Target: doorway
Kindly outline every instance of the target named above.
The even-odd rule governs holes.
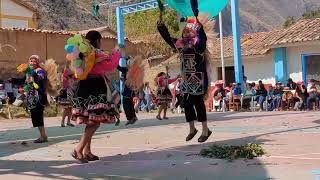
[[[235,71],[234,66],[227,66],[229,67],[225,67],[226,85],[230,84],[231,83],[235,83]],[[223,79],[222,76],[222,67],[218,67],[218,80],[222,80]],[[244,75],[244,66],[242,66],[242,71]]]
[[[310,79],[314,79],[318,81],[320,81],[320,71],[319,66],[320,68],[320,54],[303,54],[302,57],[302,68],[303,80],[306,85]]]

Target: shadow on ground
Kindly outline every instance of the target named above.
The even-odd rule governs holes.
[[[193,180],[211,180],[220,179],[224,180],[233,179],[242,179],[246,180],[257,179],[272,179],[268,174],[264,164],[257,159],[245,161],[246,160],[238,160],[231,162],[222,160],[203,158],[196,154],[202,149],[214,143],[207,143],[205,144],[184,146],[152,151],[143,151],[121,155],[101,157],[101,161],[94,162],[84,165],[77,164],[73,161],[62,160],[43,160],[39,161],[27,160],[0,160],[0,176],[8,174],[23,175],[26,177],[31,177],[62,179],[68,179],[72,178],[83,179],[138,179]],[[48,147],[48,144],[38,145],[31,145],[18,148],[10,141],[30,139],[37,137],[37,133],[30,129],[24,129],[20,130],[16,130],[0,132],[0,158],[22,152],[26,152],[40,148]],[[319,128],[320,125],[307,127],[290,129],[265,133],[261,133],[257,135],[214,142],[216,144],[222,144],[235,145],[247,143],[254,143],[263,144],[271,140],[261,138],[263,136],[300,130],[305,130]],[[48,134],[52,137],[49,145],[53,145],[65,141],[79,139],[83,129],[79,127],[75,128],[71,128],[49,127]],[[174,120],[168,121],[144,120],[133,126],[129,127],[122,126],[118,127],[107,125],[101,127],[97,134],[107,134],[111,132],[127,128],[136,128],[184,123],[184,117],[178,117]],[[258,117],[254,115],[242,116],[229,116],[232,114],[210,114],[209,119],[222,121],[225,120],[238,120]],[[262,117],[283,115],[281,114],[269,114]],[[315,123],[320,123],[318,119]]]
[[[265,165],[256,159],[252,160],[236,160],[232,162],[223,160],[204,158],[197,155],[201,148],[206,147],[214,143],[208,143],[206,144],[185,146],[166,149],[158,151],[143,151],[121,155],[101,157],[101,161],[98,161],[83,165],[77,164],[73,161],[58,160],[54,161],[32,161],[26,160],[22,161],[8,160],[0,160],[0,175],[13,174],[31,178],[37,177],[44,178],[61,179],[61,180],[73,178],[80,179],[144,179],[167,180],[212,180],[219,179],[223,180],[240,179],[246,180],[271,179],[265,169]],[[215,143],[224,144],[237,144],[246,141],[257,141],[262,143],[265,140],[256,140],[255,137],[243,138],[217,142]]]

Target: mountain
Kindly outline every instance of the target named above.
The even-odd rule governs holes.
[[[298,17],[297,18],[302,16],[306,12],[316,9],[320,6],[320,0],[239,0],[240,12],[240,23],[241,33],[259,32],[264,31],[269,31],[274,29],[278,29],[282,28],[283,24],[288,16]],[[230,7],[228,7],[223,11],[224,34],[229,36],[232,32]],[[215,29],[217,33],[219,30],[218,23],[217,23]]]
[[[239,0],[241,21],[240,24],[242,33],[246,33],[264,31],[269,31],[269,30],[282,28],[283,23],[288,16],[300,17],[303,13],[320,7],[320,0]],[[42,17],[39,27],[44,29],[65,30],[79,30],[97,27],[104,26],[108,23],[105,16],[106,8],[101,8],[102,17],[98,18],[94,17],[91,14],[92,0],[25,0],[38,8]],[[225,35],[230,35],[232,31],[231,26],[230,6],[223,11],[224,28]],[[139,0],[133,0],[133,2],[139,2]],[[218,33],[218,27],[215,27],[217,31]],[[100,0],[101,3],[104,0]]]

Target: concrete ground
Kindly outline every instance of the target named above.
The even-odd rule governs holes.
[[[133,126],[125,127],[123,122],[119,128],[112,125],[102,125],[95,136],[93,142],[93,151],[101,157],[100,161],[82,165],[73,160],[70,154],[80,137],[83,130],[83,126],[60,128],[59,118],[46,119],[47,132],[50,138],[49,144],[33,144],[31,140],[37,137],[37,131],[31,128],[31,120],[0,120],[0,179],[78,179],[110,179],[114,180],[125,179],[185,180],[216,180],[240,179],[247,180],[282,179],[295,180],[316,179],[320,180],[320,112],[259,112],[255,113],[218,113],[208,114],[210,128],[215,131],[206,144],[200,144],[196,142],[199,135],[190,142],[185,142],[185,137],[188,132],[188,126],[184,122],[184,116],[172,115],[170,120],[160,121],[154,119],[154,114],[139,114],[140,120]],[[197,155],[201,149],[215,143],[231,145],[243,144],[249,142],[262,144],[268,154],[263,157],[252,160],[236,160],[231,162],[223,160],[203,158]]]

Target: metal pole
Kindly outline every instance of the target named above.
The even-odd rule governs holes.
[[[124,48],[125,44],[124,33],[124,28],[123,13],[122,9],[119,7],[116,8],[117,24],[117,39],[118,45],[120,48]],[[120,81],[120,86],[121,102],[122,106],[123,104],[123,98],[122,93],[124,89],[124,83],[121,79]],[[126,67],[126,62],[123,56],[120,60],[119,65],[121,67]],[[121,78],[122,74],[120,71],[120,76]]]
[[[221,58],[222,75],[222,79],[224,82],[224,86],[223,84],[224,88],[226,86],[225,77],[225,72],[224,57],[224,51],[223,36],[223,29],[222,18],[222,14],[220,11],[219,16],[219,24],[220,38]]]
[[[244,87],[243,82],[242,61],[241,53],[240,36],[240,31],[239,20],[240,22],[239,13],[239,7],[238,0],[231,0],[231,10],[232,22],[233,40],[234,59],[235,78],[236,82],[237,83],[241,83]]]

